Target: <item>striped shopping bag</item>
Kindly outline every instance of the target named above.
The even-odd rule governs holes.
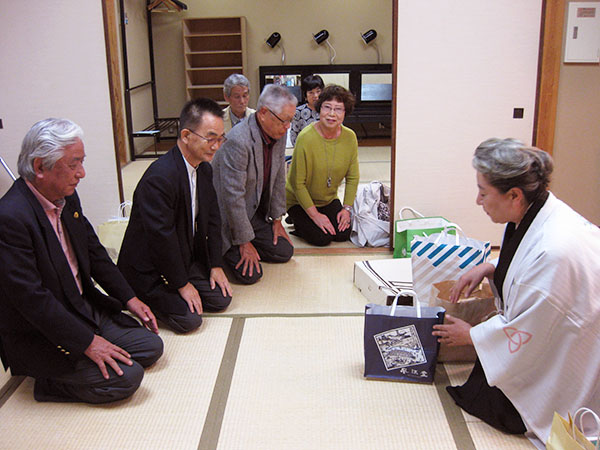
[[[454,224],[448,224],[441,233],[433,234],[429,236],[415,236],[411,244],[411,255],[413,275],[413,288],[417,293],[422,303],[426,305],[433,304],[433,284],[445,281],[456,281],[464,273],[473,267],[486,261],[490,253],[490,242],[485,242],[466,237],[458,225]],[[457,229],[456,233],[452,235],[448,233],[448,229]]]

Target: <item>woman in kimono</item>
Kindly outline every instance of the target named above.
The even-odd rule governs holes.
[[[473,165],[477,172],[478,202],[493,222],[507,224],[497,265],[485,263],[475,267],[460,278],[452,290],[450,300],[456,302],[464,290],[467,297],[486,276],[495,291],[498,314],[474,327],[459,319],[447,315],[447,324],[434,326],[440,342],[450,345],[473,344],[478,357],[470,377],[463,386],[446,388],[456,403],[469,413],[504,432],[518,434],[531,430],[543,443],[547,440],[555,411],[565,417],[584,405],[600,413],[600,229],[582,217],[548,191],[549,178],[554,166],[547,153],[512,139],[491,139],[482,143],[475,151]]]

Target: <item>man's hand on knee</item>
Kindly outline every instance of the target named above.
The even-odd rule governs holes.
[[[202,315],[203,309],[201,299],[199,294],[196,288],[189,282],[182,287],[178,289],[180,295],[189,306],[190,312],[194,313],[195,311],[198,315]]]
[[[214,290],[217,285],[219,286],[224,297],[228,296],[231,297],[232,295],[232,290],[228,280],[222,268],[220,267],[212,267],[210,274],[210,288]]]
[[[84,353],[90,359],[97,364],[104,378],[109,380],[109,375],[106,367],[106,363],[113,368],[117,375],[122,376],[123,372],[116,360],[118,360],[130,366],[134,363],[130,360],[130,354],[121,348],[111,343],[99,335],[94,335],[93,340]]]
[[[246,276],[247,271],[249,277],[253,277],[254,270],[256,270],[256,273],[260,273],[260,257],[255,247],[251,242],[246,242],[248,243],[240,244],[239,249],[241,258],[235,267],[236,271],[242,265],[242,276]]]

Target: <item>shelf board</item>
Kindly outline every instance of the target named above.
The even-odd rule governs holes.
[[[219,50],[197,51],[191,51],[184,53],[187,55],[197,55],[218,54],[241,54],[243,50],[239,49],[241,50]]]
[[[208,89],[223,88],[223,84],[206,84],[204,85],[189,85],[188,84],[187,89]]]
[[[205,71],[224,70],[241,70],[244,68],[241,66],[215,66],[213,67],[200,67],[186,68],[187,71]]]
[[[214,37],[235,36],[241,36],[241,32],[223,32],[221,33],[189,33],[184,35],[185,38],[208,37]]]

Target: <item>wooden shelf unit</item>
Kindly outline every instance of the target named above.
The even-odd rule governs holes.
[[[228,76],[234,73],[244,74],[247,66],[246,55],[246,30],[245,17],[231,17],[227,18],[189,18],[183,20],[183,35],[186,81],[186,92],[188,100],[200,97],[208,97],[223,105],[223,83]]]

